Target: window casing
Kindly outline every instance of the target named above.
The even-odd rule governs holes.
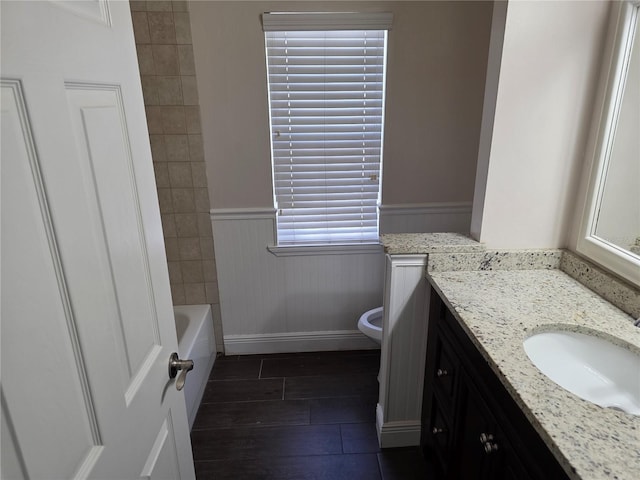
[[[356,25],[356,29],[346,29],[344,15],[335,15],[341,22],[322,25],[323,14],[306,14],[302,16],[313,20],[311,25],[302,19],[297,28],[292,14],[283,14],[288,25],[267,28],[266,13],[263,17],[268,76],[274,197],[277,214],[278,245],[340,244],[378,242],[378,206],[380,194],[384,120],[384,106],[387,30],[377,25]]]

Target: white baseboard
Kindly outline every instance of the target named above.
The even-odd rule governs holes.
[[[357,330],[351,331],[331,331],[301,332],[266,334],[224,335],[225,355],[240,355],[321,351],[378,349],[379,345],[374,342]]]
[[[378,438],[380,448],[392,448],[412,446],[416,446],[420,445],[421,431],[421,423],[419,420],[411,421],[384,422],[382,405],[378,404],[376,411],[376,427]]]

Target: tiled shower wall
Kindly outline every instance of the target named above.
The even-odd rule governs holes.
[[[151,147],[161,213],[173,301],[174,305],[210,303],[213,311],[215,334],[218,351],[222,351],[222,329],[211,223],[209,213],[209,201],[201,131],[198,92],[195,72],[188,5],[186,1],[131,1],[130,3]]]

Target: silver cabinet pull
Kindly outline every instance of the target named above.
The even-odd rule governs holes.
[[[193,369],[194,365],[194,361],[189,359],[185,360],[179,359],[178,353],[174,352],[170,355],[169,364],[169,378],[173,379],[176,377],[178,370],[181,370],[180,376],[176,379],[176,387],[178,391],[182,390],[185,384],[186,376],[189,371]]]
[[[447,376],[448,375],[448,371],[445,369],[437,369],[436,374],[439,377]]]
[[[486,454],[490,454],[500,449],[497,443],[493,442],[494,438],[492,434],[481,433],[479,438],[480,442],[483,446]]]

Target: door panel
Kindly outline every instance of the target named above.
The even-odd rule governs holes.
[[[93,403],[84,372],[81,350],[75,334],[77,330],[76,319],[68,301],[68,290],[61,267],[62,263],[56,245],[40,174],[39,160],[36,155],[30,126],[26,115],[20,82],[3,82],[1,102],[2,168],[2,251],[11,251],[12,255],[2,255],[2,392],[8,420],[15,428],[19,440],[30,439],[20,443],[19,454],[29,466],[36,459],[47,466],[47,470],[30,471],[31,476],[50,474],[55,478],[71,478],[97,442],[99,435],[93,413]],[[58,456],[52,447],[59,443],[60,432],[68,432],[69,436],[65,444],[66,456]],[[6,360],[12,361],[13,368],[6,372]],[[38,292],[38,301],[34,301],[33,292]]]
[[[173,433],[173,426],[171,414],[163,422],[140,476],[141,479],[158,480],[169,478],[179,478],[179,473],[176,469],[178,453],[175,442],[175,437]]]
[[[114,288],[114,305],[117,309],[117,329],[124,354],[119,360],[125,363],[122,370],[128,373],[127,380],[130,384],[133,378],[147,373],[141,370],[144,362],[160,343],[158,323],[150,282],[143,227],[140,220],[140,209],[133,175],[132,156],[129,146],[120,90],[117,86],[96,86],[75,84],[67,86],[67,95],[72,126],[84,175],[84,190],[92,193],[86,201],[93,203],[93,217],[99,222],[96,227],[103,238],[104,257],[107,261]],[[127,318],[137,318],[138,322],[126,322]],[[130,231],[134,235],[121,235]]]
[[[1,1],[2,143],[1,167],[2,393],[3,437],[2,456],[13,460],[2,465],[2,476],[15,474],[34,479],[81,478],[145,478],[194,479],[194,474],[184,396],[168,377],[168,359],[177,346],[164,246],[129,8],[127,2]]]

